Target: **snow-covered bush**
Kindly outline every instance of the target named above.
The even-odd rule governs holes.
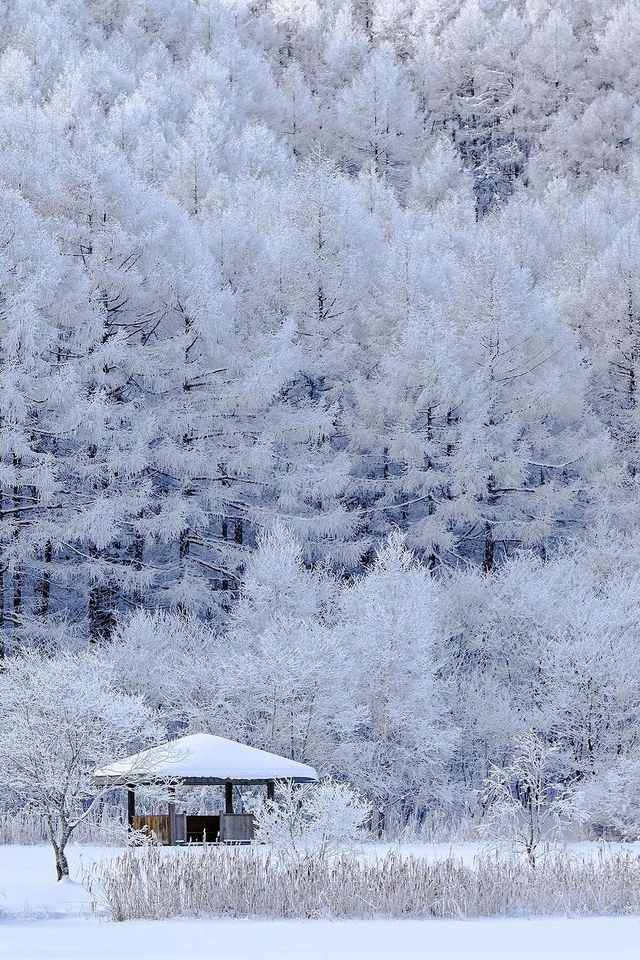
[[[576,789],[573,796],[573,803],[578,820],[600,833],[628,841],[636,841],[640,839],[640,759],[636,757],[621,757],[612,767],[585,783],[580,784]]]
[[[329,779],[317,785],[309,784],[297,785],[287,782],[278,785],[277,799],[265,801],[255,812],[257,841],[282,849],[294,855],[308,854],[323,857],[329,853],[346,849],[355,841],[364,837],[363,827],[370,814],[370,808],[359,793],[345,784]]]

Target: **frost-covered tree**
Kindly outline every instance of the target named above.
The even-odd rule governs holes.
[[[596,835],[636,842],[640,836],[640,764],[636,755],[616,758],[610,767],[592,779],[578,785],[570,798],[574,815],[579,822],[591,828]]]
[[[443,793],[447,765],[450,759],[455,735],[448,722],[438,675],[441,665],[436,656],[434,639],[438,632],[437,597],[428,572],[417,564],[397,534],[380,550],[369,572],[344,591],[336,632],[350,654],[345,683],[350,689],[351,711],[344,719],[333,761],[335,772],[349,776],[372,801],[379,827],[406,807],[429,803]]]
[[[53,661],[40,654],[31,652],[7,660],[0,681],[0,769],[3,798],[15,807],[23,808],[42,817],[54,852],[58,880],[69,874],[65,849],[72,832],[89,816],[104,792],[93,783],[93,772],[101,764],[154,740],[160,732],[143,700],[117,691],[108,671],[93,654],[61,654]]]
[[[418,131],[415,98],[403,75],[391,46],[383,44],[374,49],[350,85],[343,90],[337,104],[336,133],[338,143],[342,143],[342,156],[347,168],[357,169],[371,165],[378,175],[396,179],[402,175],[402,169],[415,151]]]
[[[557,835],[558,819],[562,810],[562,797],[553,781],[553,766],[554,750],[547,745],[531,730],[517,739],[512,759],[505,767],[492,767],[483,786],[482,802],[486,812],[482,825],[484,833],[510,831],[510,836],[522,846],[531,867],[535,867],[541,844]]]
[[[635,134],[632,47],[624,40],[626,68],[612,62],[617,36],[632,37],[637,18],[633,10],[607,11],[598,6],[456,3],[261,3],[230,8],[214,4],[87,4],[13,5],[4,17],[0,61],[0,176],[6,193],[2,321],[5,364],[2,594],[4,623],[22,635],[51,636],[67,618],[87,626],[94,641],[111,634],[119,612],[137,605],[172,607],[221,622],[239,595],[244,565],[260,528],[281,517],[297,532],[307,563],[326,557],[350,576],[396,524],[430,565],[495,559],[519,542],[551,542],[564,524],[580,535],[593,489],[602,490],[596,425],[580,404],[600,325],[615,339],[615,314],[604,302],[589,336],[581,336],[581,311],[614,251],[633,172]],[[532,326],[532,339],[516,348],[537,402],[521,420],[527,393],[487,387],[475,366],[492,375],[485,332],[495,266],[504,332]],[[619,429],[601,380],[592,401],[606,431]],[[530,243],[532,200],[547,227]],[[489,455],[476,489],[469,481],[483,447]],[[587,200],[584,191],[606,175],[608,193]],[[534,483],[523,458],[543,463],[544,480]],[[574,394],[550,397],[552,378]],[[20,272],[30,255],[38,260],[38,273]]]
[[[502,765],[511,753],[510,740],[532,728],[557,749],[555,764],[559,781],[584,783],[608,768],[616,757],[633,756],[638,741],[632,719],[638,709],[640,689],[635,622],[637,615],[637,553],[627,538],[612,544],[610,531],[601,528],[588,547],[543,560],[536,557],[519,557],[489,576],[470,571],[457,573],[443,593],[444,617],[449,638],[446,644],[453,696],[451,706],[465,746],[458,758],[462,778],[473,781],[485,776],[490,764]]]

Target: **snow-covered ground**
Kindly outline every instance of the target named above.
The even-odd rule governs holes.
[[[60,883],[56,882],[53,852],[49,846],[43,845],[32,846],[0,845],[0,923],[4,916],[22,919],[48,919],[91,916],[93,912],[89,895],[81,884],[82,876],[96,860],[113,856],[117,851],[112,847],[68,846],[67,851],[72,879]]]
[[[391,851],[399,852],[404,855],[425,858],[431,861],[444,860],[452,856],[469,865],[473,863],[474,858],[484,853],[496,853],[511,856],[514,849],[513,844],[489,840],[485,841],[440,842],[436,843],[421,842],[399,843],[374,843],[361,845],[359,849],[363,856],[372,857],[381,857]],[[587,841],[576,841],[560,845],[554,845],[552,849],[560,849],[579,859],[587,860],[602,855],[606,856],[620,852],[628,852],[640,855],[640,842],[632,843],[610,843]]]
[[[190,920],[184,921],[109,923],[87,920],[36,921],[29,923],[0,922],[0,960],[132,960],[242,960],[541,960],[603,960],[636,960],[640,954],[640,918],[591,918],[571,920],[393,921],[355,921],[345,922],[307,921]]]
[[[131,960],[210,960],[366,960],[513,960],[574,960],[597,960],[606,955],[618,960],[636,960],[640,955],[640,918],[533,919],[386,921],[350,921],[180,920],[116,924],[93,914],[90,898],[79,882],[93,861],[114,855],[114,847],[70,846],[71,881],[56,884],[52,853],[47,846],[0,846],[0,960]],[[437,858],[453,853],[468,861],[481,849],[476,843],[401,846],[404,851]],[[572,845],[577,856],[594,856],[599,845]],[[367,847],[367,855],[384,852],[388,845]]]

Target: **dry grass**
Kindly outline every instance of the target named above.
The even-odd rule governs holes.
[[[583,861],[559,853],[544,859],[534,870],[518,858],[484,854],[468,866],[453,857],[437,862],[391,852],[383,858],[370,860],[349,852],[329,860],[309,856],[296,860],[279,851],[209,846],[178,851],[149,848],[139,851],[127,850],[113,860],[95,865],[87,880],[96,899],[108,905],[115,920],[167,918],[177,916],[212,916],[292,918],[414,917],[481,917],[486,916],[631,914],[640,912],[640,857],[626,852]]]
[[[120,806],[104,805],[78,827],[72,834],[72,843],[96,843],[125,844],[127,839],[127,826],[123,819]],[[0,812],[0,845],[11,844],[30,845],[50,842],[43,816],[19,811],[15,812]]]

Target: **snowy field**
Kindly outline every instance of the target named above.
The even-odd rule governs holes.
[[[114,855],[114,847],[71,846],[69,852],[72,880],[56,884],[51,851],[45,846],[0,846],[0,960],[130,960],[203,960],[211,958],[247,960],[373,960],[395,958],[402,960],[527,960],[543,956],[547,960],[595,960],[607,955],[618,960],[640,957],[640,918],[521,919],[388,921],[384,920],[353,921],[175,920],[160,922],[131,922],[118,924],[94,913],[89,896],[78,881],[94,861]],[[436,859],[447,857],[452,850],[468,863],[483,847],[479,844],[417,844],[400,847],[403,851]],[[589,857],[615,849],[614,845],[603,848],[595,844],[573,844],[574,855]],[[362,852],[368,856],[384,853],[388,845],[373,845]]]
[[[617,960],[636,960],[640,953],[640,920],[635,918],[591,918],[575,920],[391,921],[357,921],[353,922],[212,920],[112,923],[85,920],[36,921],[28,923],[7,922],[0,924],[0,960],[132,960],[247,960],[541,960],[601,960],[604,956]]]

